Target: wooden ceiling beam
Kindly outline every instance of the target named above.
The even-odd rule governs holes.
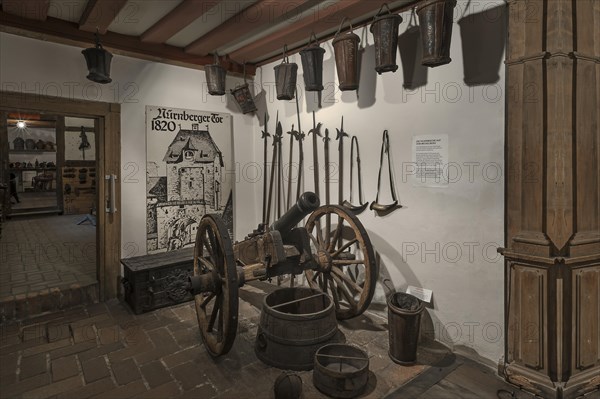
[[[42,40],[47,40],[59,43],[77,46],[85,48],[94,46],[95,41],[93,33],[80,30],[77,23],[71,22],[50,17],[44,22],[40,22],[0,12],[0,30],[5,32]],[[136,37],[110,32],[106,33],[99,38],[103,46],[116,54],[125,55],[148,60],[189,67],[200,67],[213,63],[213,57],[208,56],[204,57],[188,54],[181,48],[164,44],[144,43]],[[221,65],[230,72],[241,74],[244,66],[234,62],[226,62]],[[246,71],[248,75],[255,75],[255,66],[247,64]]]
[[[2,11],[8,14],[39,21],[45,21],[47,17],[50,3],[50,0],[2,0]]]
[[[273,22],[277,19],[287,14],[292,14],[303,7],[307,3],[314,5],[319,4],[325,0],[300,0],[291,2],[279,0],[260,0],[236,14],[212,30],[185,47],[185,51],[191,54],[202,55],[206,55],[212,53],[217,49],[237,39],[247,33],[253,30],[264,27]]]
[[[107,29],[125,5],[128,0],[89,0],[79,22],[79,29],[89,32],[96,32],[96,28],[100,34],[105,34]]]
[[[255,60],[265,56],[281,48],[286,44],[296,43],[303,40],[308,41],[311,31],[320,37],[329,30],[338,26],[344,17],[354,20],[371,12],[379,10],[386,1],[372,0],[342,0],[335,3],[326,3],[322,6],[306,17],[269,35],[248,44],[230,53],[230,57],[235,60]],[[413,6],[416,1],[412,1],[407,4],[402,6],[403,9],[408,8],[411,3]],[[344,31],[348,30],[348,26],[344,26]]]
[[[144,32],[141,36],[142,42],[159,43],[164,43],[178,32],[185,28],[191,23],[202,16],[208,11],[223,0],[185,0],[177,6],[166,15]]]

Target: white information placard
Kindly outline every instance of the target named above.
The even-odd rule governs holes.
[[[429,303],[431,302],[432,294],[433,294],[432,290],[427,289],[418,287],[410,286],[408,286],[406,292],[407,293],[414,296],[423,301]]]
[[[414,186],[429,187],[448,187],[448,162],[449,164],[448,150],[449,142],[448,135],[419,135],[413,136],[412,149],[412,161],[413,163],[412,178]]]

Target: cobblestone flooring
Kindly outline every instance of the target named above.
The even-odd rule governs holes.
[[[88,223],[76,225],[83,215],[24,217],[13,218],[4,223],[0,247],[0,299],[9,300],[14,296],[56,288],[61,288],[75,284],[84,286],[96,283],[96,227]]]
[[[211,359],[202,346],[192,302],[136,316],[124,305],[116,301],[85,306],[38,317],[19,322],[6,322],[0,326],[0,398],[129,398],[272,398],[273,383],[282,370],[266,366],[256,358],[253,348],[260,312],[256,306],[265,293],[257,287],[247,286],[240,291],[240,305],[238,334],[231,352],[216,360]],[[447,350],[423,345],[419,350],[419,364],[410,368],[392,363],[387,354],[388,331],[385,319],[366,313],[352,321],[339,324],[347,342],[364,348],[371,355],[369,387],[363,397],[381,398],[447,356]],[[305,399],[325,397],[312,386],[312,372],[301,372]]]

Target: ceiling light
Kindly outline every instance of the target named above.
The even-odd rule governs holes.
[[[19,120],[21,121],[17,121],[16,126],[19,129],[25,129],[26,127],[27,126],[25,121]]]

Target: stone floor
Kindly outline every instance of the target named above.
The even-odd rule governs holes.
[[[96,283],[96,227],[88,223],[76,225],[85,215],[55,215],[51,216],[14,217],[3,223],[3,233],[0,242],[0,298],[8,298],[12,296],[78,284],[82,286]]]
[[[19,193],[20,202],[11,204],[11,209],[12,213],[20,213],[25,210],[34,210],[49,209],[58,210],[56,189],[52,191],[28,191]],[[13,197],[10,201],[14,201]]]
[[[256,305],[265,294],[264,286],[245,286],[241,291],[238,333],[233,347],[229,354],[215,360],[208,355],[202,346],[194,308],[191,302],[139,315],[132,314],[128,307],[118,301],[82,306],[21,321],[0,323],[0,398],[64,398],[68,399],[105,398],[273,398],[273,383],[282,370],[267,366],[256,358],[253,348],[260,312]],[[363,398],[401,397],[444,398],[444,394],[427,395],[431,386],[424,386],[419,377],[432,375],[453,364],[452,373],[460,365],[444,346],[429,342],[421,343],[418,354],[418,363],[411,367],[397,365],[389,360],[387,320],[368,312],[354,320],[340,323],[340,329],[348,342],[364,349],[370,356],[369,384]],[[305,399],[326,397],[312,385],[312,372],[300,372]],[[412,395],[402,396],[404,384],[411,380],[416,381],[415,386],[407,385]],[[487,391],[496,393],[496,386],[492,385]],[[490,370],[480,367],[484,373],[493,374]]]

